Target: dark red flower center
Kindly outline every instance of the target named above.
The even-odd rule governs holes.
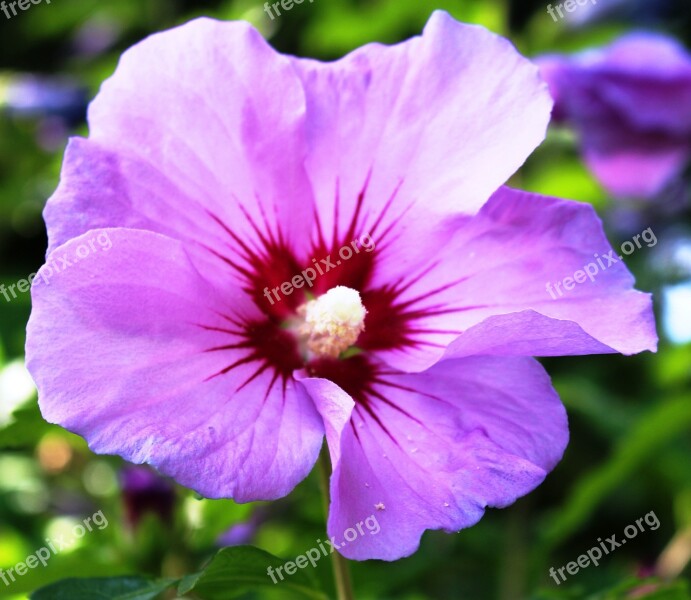
[[[268,371],[274,373],[267,393],[280,378],[284,388],[296,370],[306,368],[311,376],[328,378],[339,385],[359,402],[364,402],[371,391],[368,386],[376,379],[376,368],[368,357],[371,352],[415,346],[421,343],[416,337],[422,330],[415,328],[415,321],[431,312],[414,308],[419,300],[403,302],[398,298],[411,282],[403,279],[374,287],[372,281],[380,253],[388,242],[396,221],[380,233],[381,217],[369,226],[362,217],[362,208],[367,186],[358,197],[350,223],[345,231],[340,231],[337,224],[330,235],[325,234],[316,215],[316,235],[308,258],[298,257],[286,242],[281,230],[273,231],[266,220],[261,227],[250,220],[255,233],[253,244],[245,242],[219,219],[211,215],[230,237],[238,255],[233,259],[215,252],[241,280],[245,290],[265,316],[259,321],[238,322],[228,316],[233,325],[234,342],[211,350],[246,348],[245,357],[232,363],[213,377],[224,375],[242,364],[253,363],[257,368],[251,380]],[[358,291],[366,311],[365,328],[357,340],[358,355],[336,359],[306,356],[298,337],[289,325],[300,320],[300,310],[307,302],[324,294],[338,285]],[[338,200],[336,200],[334,223],[338,223]]]

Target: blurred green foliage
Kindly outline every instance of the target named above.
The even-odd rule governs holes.
[[[390,564],[375,561],[351,564],[358,599],[551,599],[688,598],[688,564],[675,582],[646,579],[665,550],[684,552],[683,537],[691,527],[691,348],[663,341],[658,355],[586,357],[545,361],[570,414],[572,439],[563,461],[538,490],[504,511],[490,510],[478,525],[457,535],[428,532],[415,556]],[[444,8],[461,20],[481,24],[506,35],[524,52],[567,51],[601,43],[642,24],[621,19],[575,28],[551,22],[542,1],[438,0],[433,6],[419,0],[317,0],[297,6],[278,20],[270,21],[258,0],[54,0],[7,20],[0,13],[0,282],[9,285],[39,269],[46,246],[40,210],[56,185],[66,137],[87,132],[82,118],[64,124],[55,119],[13,115],[1,108],[8,82],[26,73],[71,78],[92,97],[115,66],[122,50],[145,36],[200,15],[252,21],[281,51],[332,60],[360,45],[374,41],[393,43],[420,32],[433,8]],[[0,598],[24,598],[32,591],[66,577],[124,577],[110,582],[78,582],[76,588],[48,588],[34,598],[154,597],[174,581],[204,568],[219,549],[218,539],[231,527],[261,514],[250,538],[253,544],[287,560],[303,553],[325,534],[318,482],[310,477],[286,500],[259,506],[198,499],[189,491],[177,487],[174,522],[166,523],[151,513],[134,528],[128,525],[118,478],[122,460],[92,455],[81,439],[42,421],[33,393],[14,393],[24,385],[7,365],[23,356],[24,330],[31,306],[28,293],[9,303],[0,297],[0,382],[0,407],[12,406],[13,416],[0,414],[0,568],[10,568],[44,545],[46,539],[101,509],[110,522],[107,528],[91,532],[71,548],[52,558],[47,567],[31,570],[9,588],[0,581]],[[581,164],[572,135],[555,130],[511,183],[517,187],[592,203],[605,218],[614,243],[627,238],[617,227],[616,206]],[[595,545],[597,539],[617,532],[652,510],[660,520],[659,530],[642,532],[631,543],[557,587],[549,575],[549,567],[561,567]],[[653,27],[688,36],[691,11],[688,3],[649,3]],[[642,252],[628,262],[643,287],[657,293],[668,280]],[[217,566],[234,551],[225,551],[196,584],[220,599],[214,577],[228,576],[233,563]],[[688,212],[668,218],[647,206],[642,214],[655,220],[658,237],[673,228],[690,227]],[[329,563],[324,559],[313,572],[317,586],[330,598],[333,594]],[[244,592],[244,597],[284,599],[293,592],[286,588]],[[654,11],[674,4],[668,18]],[[149,587],[155,578],[165,578],[159,587]],[[107,596],[108,585],[120,591]]]

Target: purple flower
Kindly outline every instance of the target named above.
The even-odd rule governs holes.
[[[257,526],[251,522],[237,523],[231,527],[218,538],[217,545],[221,547],[237,546],[250,544],[256,534]]]
[[[172,523],[175,503],[175,490],[171,482],[163,478],[149,468],[140,466],[128,466],[122,470],[121,476],[123,503],[125,510],[126,521],[131,528],[135,529],[143,517],[148,513],[157,514],[163,522],[168,524]]]
[[[120,454],[132,462],[148,463],[208,497],[230,497],[240,502],[276,499],[289,493],[313,468],[326,433],[333,464],[329,534],[343,540],[374,513],[382,530],[359,535],[340,550],[347,557],[396,559],[414,552],[425,529],[455,531],[478,522],[486,506],[505,507],[537,486],[560,459],[568,439],[566,415],[545,371],[533,357],[609,352],[636,353],[657,345],[650,297],[632,289],[633,279],[621,262],[555,301],[544,285],[568,276],[610,249],[592,207],[501,187],[544,137],[552,103],[536,69],[505,40],[436,11],[421,36],[396,46],[368,45],[329,64],[276,54],[250,25],[201,19],[148,39],[128,51],[89,109],[90,138],[70,141],[60,186],[46,208],[51,260],[67,254],[101,228],[108,228],[113,250],[76,264],[36,289],[27,345],[28,365],[37,383],[43,416],[85,437],[95,452]]]
[[[647,34],[632,34],[603,49],[589,51],[569,57],[555,55],[544,57],[538,61],[555,100],[555,119],[571,125],[579,135],[585,162],[607,190],[615,196],[654,197],[681,172],[691,157],[691,57],[677,41],[657,35]]]

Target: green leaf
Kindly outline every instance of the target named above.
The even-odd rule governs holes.
[[[532,597],[535,600],[592,600],[631,600],[635,598],[639,600],[690,600],[689,589],[685,581],[664,582],[656,578],[651,578],[644,580],[637,578],[630,578],[607,590],[590,594],[586,594],[583,589],[577,586],[565,589],[545,588]]]
[[[614,588],[603,593],[592,596],[589,600],[627,600],[631,598],[636,598],[640,600],[690,600],[688,585],[684,581],[664,582],[654,578],[646,580],[634,579],[623,582]]]
[[[34,444],[46,433],[52,429],[58,430],[60,429],[47,423],[42,417],[38,409],[38,405],[34,401],[31,405],[21,408],[14,412],[12,416],[13,420],[5,427],[0,429],[0,449],[14,448],[30,447]]]
[[[202,572],[184,578],[178,588],[178,594],[182,596],[191,592],[205,600],[223,600],[235,598],[250,589],[260,587],[278,588],[297,597],[319,600],[327,600],[324,594],[314,589],[314,583],[306,571],[299,570],[293,575],[284,575],[283,581],[274,582],[268,574],[268,567],[282,568],[286,561],[257,548],[249,546],[238,546],[222,549]]]
[[[686,433],[691,425],[691,397],[682,396],[657,405],[640,419],[627,436],[623,438],[610,458],[581,479],[574,487],[565,506],[555,515],[543,530],[542,539],[546,549],[550,550],[572,535],[589,519],[603,499],[644,464],[659,453],[662,448],[678,436]]]
[[[95,600],[99,599],[118,600],[153,600],[174,584],[177,580],[167,580],[153,581],[140,577],[127,577],[78,579],[66,579],[47,586],[29,595],[31,600]]]

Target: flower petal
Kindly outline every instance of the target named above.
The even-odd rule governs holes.
[[[401,291],[398,303],[417,316],[412,326],[419,344],[413,348],[386,350],[379,355],[395,368],[408,371],[423,370],[444,356],[448,358],[478,354],[565,355],[616,352],[628,354],[655,349],[657,339],[650,295],[634,291],[633,279],[617,252],[611,249],[594,210],[588,205],[545,197],[504,187],[473,217],[460,217],[448,220],[441,234],[429,236],[438,241],[453,236],[445,246],[418,246],[418,262],[397,264],[391,260],[386,271],[381,269],[372,287],[399,280]],[[573,283],[574,274],[587,268],[594,272],[592,280],[583,273],[583,283]],[[570,290],[562,282],[571,277]]]
[[[235,348],[238,337],[232,334],[238,321],[262,317],[247,294],[223,281],[222,293],[200,275],[181,243],[152,232],[112,229],[75,238],[54,252],[40,271],[32,289],[33,309],[27,333],[27,365],[38,387],[40,407],[45,418],[85,437],[95,452],[120,455],[134,463],[148,463],[208,497],[231,497],[241,502],[282,498],[312,470],[323,440],[323,424],[308,396],[290,380],[283,387],[242,347]],[[113,246],[107,251],[76,260],[90,236],[108,233]],[[62,256],[73,264],[56,271]]]
[[[595,176],[610,193],[618,197],[632,197],[649,198],[661,193],[673,178],[682,171],[691,155],[691,143],[683,139],[671,138],[664,139],[658,134],[636,136],[635,141],[630,133],[612,131],[608,135],[610,141],[619,140],[618,148],[604,150],[586,145],[584,153],[585,162]],[[626,144],[622,138],[628,139],[631,143]]]
[[[289,59],[276,53],[250,24],[199,19],[175,29],[149,37],[123,54],[115,74],[106,82],[89,108],[90,140],[73,140],[66,155],[60,187],[48,204],[46,211],[51,251],[72,237],[98,227],[146,228],[182,239],[199,237],[199,231],[208,232],[211,239],[219,236],[219,220],[245,242],[258,239],[257,230],[280,232],[292,249],[307,251],[313,222],[312,192],[303,166],[306,151],[304,130],[305,94]]]
[[[355,406],[347,393],[325,379],[303,379],[299,382],[308,390],[325,420],[334,470],[331,482],[332,501],[328,526],[329,534],[342,544],[346,530],[374,515],[381,528],[374,536],[370,530],[339,549],[347,558],[395,560],[414,553],[425,529],[442,529],[451,532],[476,524],[487,506],[505,507],[536,487],[560,459],[567,444],[568,430],[565,411],[540,364],[530,358],[471,357],[439,363],[422,374],[387,373],[375,387],[380,396]]]
[[[537,69],[506,40],[482,28],[459,23],[443,12],[435,11],[421,36],[391,47],[375,44],[365,46],[333,64],[295,58],[294,65],[303,82],[307,96],[308,166],[323,230],[343,232],[351,222],[361,219],[359,230],[383,230],[407,213],[403,227],[412,228],[419,220],[435,222],[439,216],[459,211],[474,213],[516,170],[543,139],[552,104],[545,84],[539,78]]]

